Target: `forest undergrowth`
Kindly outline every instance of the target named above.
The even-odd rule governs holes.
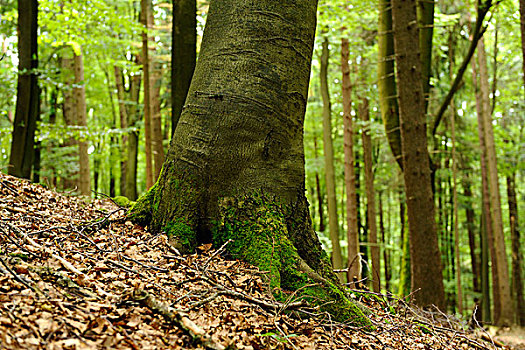
[[[492,336],[477,324],[470,331],[467,324],[436,310],[422,311],[399,298],[362,291],[352,291],[353,298],[370,309],[371,327],[359,328],[336,322],[291,293],[286,303],[278,302],[273,298],[264,272],[242,262],[226,259],[222,248],[215,250],[209,245],[200,247],[198,254],[182,255],[170,245],[164,233],[155,234],[126,220],[126,210],[106,199],[89,202],[5,175],[0,174],[0,349],[9,349],[267,349],[525,349],[525,345],[504,345],[502,339]]]

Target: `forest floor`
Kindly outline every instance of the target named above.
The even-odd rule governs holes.
[[[97,200],[88,203],[79,198],[58,193],[0,173],[0,349],[234,349],[525,349],[523,334],[514,329],[501,336],[494,336],[482,328],[466,331],[466,324],[440,312],[424,313],[401,299],[355,291],[353,296],[372,310],[368,316],[374,328],[357,328],[333,321],[325,315],[297,300],[292,292],[287,303],[279,303],[271,295],[265,282],[265,273],[244,263],[225,259],[221,251],[202,246],[197,254],[182,256],[170,246],[164,234],[154,234],[126,220],[126,211],[107,200]]]

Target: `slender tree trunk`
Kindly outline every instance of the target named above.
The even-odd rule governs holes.
[[[525,87],[525,0],[520,0],[520,19],[521,41],[521,47],[522,61],[521,61],[523,72],[523,84]]]
[[[483,37],[478,44],[478,55],[480,78],[480,86],[482,101],[482,117],[483,129],[487,159],[487,165],[489,185],[489,191],[491,208],[490,212],[493,232],[493,243],[497,261],[496,271],[498,278],[498,284],[500,301],[499,303],[500,307],[499,314],[495,314],[495,324],[500,325],[508,325],[512,323],[512,317],[513,313],[510,286],[510,282],[508,266],[505,245],[499,188],[496,154],[493,129],[492,123],[488,81],[487,65]]]
[[[18,49],[19,55],[17,91],[17,96],[15,116],[13,126],[11,148],[9,163],[8,174],[15,176],[30,179],[33,162],[34,152],[34,138],[36,127],[37,117],[39,113],[40,95],[37,78],[38,59],[37,40],[38,16],[38,0],[18,0]]]
[[[319,229],[320,233],[325,231],[324,210],[324,199],[323,201],[324,196],[322,192],[322,189],[320,181],[320,177],[318,172],[315,173],[316,185],[316,189],[318,206],[319,224]],[[318,154],[318,150],[317,139],[316,135],[314,133],[314,157],[317,158]]]
[[[130,78],[130,100],[131,104],[127,114],[128,116],[128,127],[131,129],[128,135],[127,144],[126,178],[126,196],[131,200],[137,199],[137,175],[138,155],[139,135],[138,126],[140,113],[139,108],[139,101],[141,81],[140,75],[135,75]]]
[[[422,83],[425,102],[425,113],[427,112],[430,93],[430,83],[431,69],[433,40],[434,17],[434,10],[435,2],[427,0],[417,0],[417,14],[419,26],[419,45],[420,49],[421,71]]]
[[[392,27],[392,12],[390,0],[379,0],[379,17],[378,50],[379,54],[378,63],[378,86],[380,110],[387,137],[392,153],[398,164],[402,168],[401,136],[399,125],[399,118],[396,83],[395,78],[395,66],[394,43]]]
[[[77,111],[75,104],[73,89],[74,75],[74,64],[71,52],[64,52],[64,55],[61,59],[61,68],[62,78],[65,83],[62,91],[63,99],[63,103],[62,114],[64,122],[67,127],[72,127],[76,125],[78,119],[76,115]],[[61,179],[60,183],[62,189],[74,189],[77,187],[79,174],[77,167],[73,166],[66,169],[60,174]],[[71,158],[78,158],[78,147],[71,147],[73,146],[77,146],[78,142],[74,137],[66,137],[63,146],[71,149],[70,153],[66,155]]]
[[[152,74],[151,87],[152,97],[151,95],[152,105],[152,146],[154,165],[154,179],[157,180],[162,168],[165,156],[163,144],[162,123],[160,92],[163,72],[162,71],[162,65],[154,62],[154,73]]]
[[[151,117],[152,112],[151,103],[151,96],[150,61],[149,63],[148,35],[150,25],[149,20],[149,14],[151,2],[150,0],[141,0],[141,21],[144,28],[142,35],[142,53],[141,60],[142,58],[144,81],[143,80],[144,88],[144,128],[146,172],[146,190],[152,187],[154,182],[152,150],[152,132],[151,128],[152,124]]]
[[[477,293],[481,293],[481,290],[480,279],[481,281],[479,260],[476,253],[477,247],[474,228],[475,214],[474,210],[472,206],[473,200],[473,196],[471,186],[471,181],[467,176],[463,182],[463,196],[468,200],[468,204],[465,208],[466,226],[468,234],[470,255],[472,272],[473,276],[473,291]],[[470,172],[470,169],[467,169],[466,172]]]
[[[79,125],[86,134],[88,130],[87,125],[86,104],[85,89],[84,70],[83,57],[81,52],[74,52],[74,64],[75,84],[73,88],[77,120],[75,125]],[[81,132],[81,136],[78,141],[79,149],[79,172],[78,187],[81,195],[89,197],[91,196],[91,188],[90,165],[88,150],[88,141],[84,139]]]
[[[459,314],[463,314],[463,295],[461,279],[461,263],[459,249],[460,248],[458,202],[457,185],[457,162],[456,139],[455,119],[456,115],[456,110],[453,98],[450,105],[451,110],[450,119],[452,146],[452,152],[451,156],[452,166],[452,205],[453,211],[452,215],[454,238],[454,253],[456,265],[456,281],[457,303],[457,309]],[[449,63],[450,69],[449,74],[451,79],[453,79],[453,74],[455,46],[451,33],[449,40]]]
[[[114,72],[116,84],[117,95],[119,111],[119,120],[121,129],[128,129],[128,118],[126,104],[125,105],[126,99],[124,85],[124,78],[121,69],[115,65]],[[125,196],[130,196],[126,193],[126,189],[127,147],[128,133],[123,133],[120,142],[121,155],[120,158],[120,195]]]
[[[481,263],[481,269],[483,298],[482,302],[483,314],[483,319],[489,322],[491,318],[490,305],[490,288],[488,275],[489,271],[489,256],[488,252],[490,249],[490,258],[492,265],[492,288],[494,304],[494,315],[498,314],[500,309],[499,302],[499,279],[497,273],[497,261],[493,243],[493,236],[492,221],[490,216],[491,206],[489,192],[489,187],[487,165],[487,159],[482,119],[483,109],[481,92],[478,88],[478,80],[477,65],[474,59],[471,63],[474,85],[476,88],[476,109],[478,121],[478,136],[480,147],[480,162],[482,185],[482,200],[483,204],[481,225],[482,229],[480,230],[482,254]]]
[[[329,51],[328,47],[329,43],[326,37],[322,44],[321,64],[320,73],[321,92],[323,103],[323,143],[325,163],[325,170],[327,198],[329,229],[332,246],[332,258],[334,269],[341,269],[343,265],[342,257],[339,239],[339,228],[337,208],[335,179],[334,156],[332,141],[331,106],[327,79]],[[344,281],[344,276],[339,273],[339,280]]]
[[[383,247],[383,260],[385,283],[385,290],[390,292],[390,285],[391,273],[389,264],[390,262],[389,249],[389,242],[386,236],[386,231],[384,221],[384,214],[383,201],[382,196],[383,198],[383,192],[379,192],[378,198],[379,200],[378,206],[379,212],[379,228],[381,236],[381,240]]]
[[[354,164],[353,133],[353,129],[351,111],[351,91],[350,70],[348,62],[349,58],[349,44],[347,38],[341,38],[341,54],[342,86],[343,117],[344,131],[344,170],[345,176],[346,198],[347,239],[348,243],[348,267],[347,278],[349,283],[353,277],[360,279],[361,275],[361,268],[359,252],[359,240],[357,218],[357,209]]]
[[[400,119],[405,187],[407,198],[410,238],[411,270],[411,287],[413,291],[421,289],[415,297],[417,304],[423,306],[434,305],[444,309],[444,290],[440,256],[437,238],[434,203],[431,182],[429,158],[427,146],[423,90],[421,83],[418,35],[415,1],[392,0],[392,12],[395,50],[396,54],[396,74],[399,85],[399,94],[398,98]]]
[[[514,172],[507,176],[507,190],[509,213],[509,217],[512,246],[512,278],[513,300],[515,300],[516,320],[516,324],[523,326],[525,325],[525,305],[523,289],[522,269],[523,265],[523,255],[520,240],[520,236],[518,220],[518,210],[516,194],[515,174]]]
[[[362,98],[359,108],[359,114],[363,122],[363,127],[361,131],[363,145],[365,176],[365,182],[367,198],[368,241],[370,246],[371,259],[372,263],[371,273],[373,289],[376,293],[381,291],[381,285],[380,250],[378,245],[377,234],[374,180],[372,150],[372,139],[370,133],[371,131],[370,126],[369,103],[367,98]]]
[[[171,136],[175,130],[186,99],[187,94],[195,68],[197,37],[196,22],[197,0],[173,0],[172,50],[171,52],[172,62],[171,79],[172,101],[172,129]]]

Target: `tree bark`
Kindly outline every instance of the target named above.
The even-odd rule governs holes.
[[[430,86],[432,56],[433,38],[434,18],[434,12],[435,2],[426,0],[417,0],[417,14],[419,26],[419,45],[420,49],[421,71],[422,83],[425,102],[425,113],[427,113],[430,93]]]
[[[499,314],[495,314],[495,324],[503,326],[512,324],[512,317],[513,313],[509,274],[505,245],[501,207],[501,200],[499,190],[499,182],[498,178],[496,154],[493,129],[492,123],[488,81],[487,65],[483,37],[478,43],[478,55],[480,78],[480,88],[482,104],[482,120],[486,151],[490,201],[491,206],[490,215],[492,223],[494,251],[497,260],[496,273],[498,277],[498,286],[499,290],[500,306]]]
[[[38,0],[18,0],[18,46],[19,56],[17,91],[17,96],[15,116],[13,126],[11,148],[8,171],[9,175],[30,179],[33,162],[34,152],[34,138],[36,127],[37,117],[39,113],[40,95],[38,84],[36,68],[38,68],[37,32],[38,24]]]
[[[466,200],[468,200],[468,203],[465,208],[466,227],[468,232],[469,248],[473,278],[473,288],[474,292],[481,293],[481,287],[480,280],[481,282],[480,269],[480,262],[476,253],[477,247],[476,240],[476,236],[474,228],[475,214],[474,210],[472,206],[473,200],[473,195],[471,187],[471,180],[466,176],[463,182],[463,195]],[[467,174],[472,169],[466,169]]]
[[[152,187],[154,182],[153,169],[152,146],[151,116],[152,112],[151,105],[151,90],[150,68],[148,42],[148,34],[150,25],[149,20],[149,15],[151,0],[141,0],[141,21],[143,26],[142,39],[142,54],[141,59],[142,59],[144,82],[143,80],[144,88],[144,129],[146,172],[146,190]]]
[[[329,43],[326,36],[322,44],[322,52],[320,61],[321,65],[320,70],[320,76],[321,92],[323,103],[323,142],[325,166],[325,176],[327,199],[329,230],[330,237],[332,245],[332,258],[334,269],[341,269],[343,265],[343,261],[341,251],[339,239],[339,224],[337,208],[335,179],[334,156],[332,141],[331,105],[328,87],[328,75]],[[343,282],[344,276],[339,274],[339,279]]]
[[[490,216],[491,206],[490,199],[485,141],[482,118],[483,108],[481,92],[478,88],[478,80],[477,65],[474,59],[472,63],[473,82],[476,89],[476,110],[478,122],[478,136],[480,148],[480,164],[482,184],[481,186],[482,192],[482,223],[480,231],[482,255],[481,262],[482,291],[483,295],[482,305],[483,311],[483,320],[490,321],[491,317],[489,296],[490,290],[488,274],[489,268],[489,257],[488,250],[490,250],[490,258],[492,265],[492,276],[493,288],[492,288],[494,304],[494,314],[498,314],[500,309],[499,300],[499,279],[497,273],[497,261],[493,243],[493,236],[492,221]]]
[[[151,108],[152,114],[152,147],[154,166],[154,180],[156,181],[161,171],[165,156],[163,144],[162,122],[160,94],[162,79],[162,64],[158,63],[153,60],[153,65],[154,67],[151,82],[151,91],[152,93],[151,98],[152,104]]]
[[[371,259],[372,263],[371,274],[373,289],[374,291],[379,293],[381,290],[381,283],[380,252],[377,237],[376,210],[375,205],[375,197],[374,178],[372,152],[372,142],[370,125],[369,106],[368,98],[361,98],[361,103],[359,107],[359,114],[363,122],[363,127],[361,131],[363,146],[365,177],[365,182],[367,202],[368,240],[370,248]]]
[[[346,199],[347,240],[348,244],[348,267],[347,278],[349,283],[355,276],[359,281],[361,278],[361,267],[359,251],[359,239],[357,217],[357,204],[354,163],[354,151],[353,147],[354,135],[351,112],[351,91],[350,70],[348,61],[349,59],[349,44],[347,38],[341,38],[341,53],[342,87],[343,117],[344,133],[344,171],[345,177]]]
[[[195,68],[196,56],[197,35],[196,26],[196,11],[197,9],[196,0],[173,0],[172,50],[171,52],[172,62],[171,79],[172,101],[172,115],[171,119],[172,123],[171,135],[173,135],[179,120],[187,95]]]
[[[398,97],[405,185],[409,223],[411,264],[411,291],[421,290],[415,295],[416,304],[423,306],[435,305],[444,309],[444,290],[440,256],[437,239],[434,204],[431,185],[429,157],[427,146],[423,91],[421,83],[417,19],[416,15],[415,0],[408,1],[392,0],[392,13],[396,59],[396,73],[399,91]]]
[[[270,288],[297,290],[299,294],[318,292],[331,302],[320,304],[321,310],[332,313],[335,319],[367,324],[353,304],[349,302],[332,271],[329,260],[312,228],[305,192],[303,129],[315,29],[317,1],[305,0],[278,4],[270,0],[213,0],[210,5],[199,58],[186,103],[172,140],[159,182],[133,207],[132,216],[136,222],[149,223],[152,230],[165,231],[174,245],[185,251],[193,251],[198,244],[211,241],[217,246],[228,242],[225,248],[232,256],[256,265],[262,270],[269,271]]]
[[[78,141],[79,149],[79,169],[78,188],[81,195],[89,197],[91,196],[91,187],[90,164],[88,152],[88,142],[82,134],[82,130],[87,133],[87,126],[86,103],[85,91],[84,70],[83,57],[81,52],[74,52],[74,67],[75,83],[73,90],[76,112],[76,125],[80,125],[81,134]]]
[[[127,110],[125,102],[126,100],[126,96],[124,86],[124,78],[122,72],[120,68],[114,65],[114,73],[115,77],[117,94],[119,114],[120,129],[128,129],[128,119]],[[127,143],[128,137],[127,133],[123,133],[120,142],[120,148],[121,152],[120,161],[120,195],[125,196],[129,196],[126,192],[126,180],[127,158]]]
[[[523,255],[520,240],[520,236],[518,218],[518,204],[516,196],[515,174],[514,172],[507,176],[507,190],[509,213],[509,217],[512,246],[512,277],[513,299],[515,300],[516,320],[516,324],[523,326],[525,323],[525,304],[523,290],[522,270],[523,262]]]
[[[387,138],[393,155],[401,169],[403,168],[401,146],[401,136],[399,126],[399,118],[396,83],[395,78],[395,64],[394,43],[392,27],[392,12],[390,0],[379,0],[379,17],[378,50],[379,55],[378,64],[378,86],[380,110]]]
[[[379,192],[378,198],[379,198],[378,208],[379,212],[379,228],[381,235],[381,239],[383,247],[383,260],[385,283],[385,290],[390,292],[390,282],[391,276],[390,265],[389,242],[386,236],[386,231],[384,222],[384,218],[383,199],[382,201],[383,193]]]

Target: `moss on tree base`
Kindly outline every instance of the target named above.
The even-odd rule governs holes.
[[[319,272],[312,269],[299,254],[290,238],[287,218],[291,209],[279,204],[277,200],[267,198],[259,193],[235,198],[226,197],[221,199],[218,204],[219,218],[214,222],[212,235],[214,245],[218,247],[229,241],[225,250],[234,258],[239,259],[258,267],[261,271],[268,271],[269,285],[275,297],[283,301],[290,295],[285,291],[293,291],[296,298],[302,298],[319,307],[320,311],[330,313],[335,321],[345,322],[358,326],[366,326],[371,324],[359,307],[351,301],[331,270],[329,259],[325,252],[321,252],[320,261],[315,262]],[[176,247],[182,252],[193,252],[199,243],[196,225],[185,221],[182,214],[180,218],[173,218],[161,227]],[[148,226],[153,218],[158,196],[155,185],[135,203],[130,212],[130,219],[139,224]]]

